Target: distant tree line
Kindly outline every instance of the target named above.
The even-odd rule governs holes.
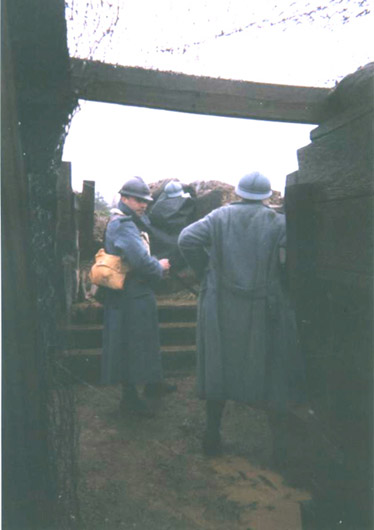
[[[110,214],[110,208],[108,204],[100,193],[101,192],[96,192],[95,195],[95,212],[98,212],[97,213],[105,216],[109,216]]]

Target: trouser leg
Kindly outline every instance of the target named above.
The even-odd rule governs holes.
[[[173,385],[165,382],[166,381],[161,381],[156,383],[147,383],[144,388],[144,395],[151,398],[154,397],[161,397],[166,395],[177,390],[177,385]]]
[[[152,412],[145,401],[139,397],[137,389],[135,385],[127,383],[122,383],[122,397],[120,407],[121,413],[127,413],[127,412],[136,414],[140,416],[149,417],[153,417],[154,415],[153,410]]]
[[[211,456],[218,455],[221,451],[221,444],[220,429],[223,412],[225,405],[225,401],[206,400],[206,430],[203,439],[202,447],[205,454]]]
[[[219,401],[207,400],[206,405],[206,423],[207,431],[212,433],[219,434],[223,412],[225,405],[225,401]]]
[[[286,413],[275,411],[269,411],[268,414],[269,425],[271,430],[273,451],[272,458],[274,464],[278,466],[286,466],[289,458],[289,444],[288,419]]]
[[[272,432],[273,442],[273,463],[277,466],[283,468],[299,465],[300,462],[307,463],[309,451],[309,437],[311,433],[309,428],[309,421],[300,419],[293,415],[290,411],[282,412],[270,411],[268,415],[270,427]]]
[[[122,401],[125,402],[134,402],[138,400],[139,398],[136,386],[128,383],[122,383]]]

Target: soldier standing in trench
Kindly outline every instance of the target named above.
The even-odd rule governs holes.
[[[235,191],[241,200],[215,210],[202,219],[185,228],[179,236],[179,247],[182,254],[201,280],[198,311],[197,342],[198,355],[197,380],[199,397],[206,400],[206,429],[202,444],[203,452],[209,456],[221,453],[220,424],[226,400],[234,400],[263,408],[270,412],[270,419],[280,417],[292,407],[304,403],[304,378],[303,363],[298,350],[295,319],[282,278],[282,264],[285,254],[286,229],[284,216],[275,212],[262,202],[272,195],[270,181],[260,173],[254,172],[240,179]]]
[[[105,249],[108,253],[121,256],[130,268],[123,290],[105,289],[103,349],[102,362],[102,384],[122,384],[122,399],[120,405],[121,412],[128,412],[147,417],[152,417],[153,413],[144,399],[138,394],[137,385],[145,385],[144,392],[146,397],[160,396],[176,390],[176,386],[167,384],[163,379],[160,351],[159,330],[156,301],[153,289],[170,267],[168,259],[157,259],[151,256],[145,242],[149,224],[144,214],[148,205],[152,200],[148,186],[139,176],[126,181],[120,191],[121,198],[107,226],[105,237]]]
[[[186,266],[185,262],[180,254],[177,243],[179,234],[183,228],[191,223],[195,220],[195,203],[190,194],[183,191],[183,185],[178,181],[174,180],[167,183],[155,203],[151,207],[148,215],[152,226],[151,243],[155,254],[159,257],[167,257],[170,261],[171,267],[170,274],[177,273]]]

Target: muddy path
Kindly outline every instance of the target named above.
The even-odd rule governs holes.
[[[311,497],[307,491],[287,484],[282,475],[271,469],[272,442],[266,414],[236,403],[228,403],[223,420],[224,455],[216,458],[206,458],[201,454],[200,439],[204,426],[204,403],[195,397],[195,378],[190,373],[167,379],[178,385],[178,392],[151,403],[157,412],[155,418],[120,417],[118,410],[120,387],[77,386],[77,405],[80,427],[80,480],[79,491],[83,530],[119,529],[160,530],[301,530],[300,502]]]

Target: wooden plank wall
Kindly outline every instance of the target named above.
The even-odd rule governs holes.
[[[70,527],[71,515],[77,513],[76,476],[64,472],[75,468],[75,439],[67,437],[74,432],[73,400],[66,382],[57,385],[55,314],[57,307],[55,292],[56,267],[53,254],[54,242],[55,184],[53,165],[59,158],[59,144],[75,102],[69,87],[69,63],[63,0],[3,0],[2,5],[2,227],[2,433],[2,528],[9,530],[47,530]],[[39,232],[35,226],[43,226]]]
[[[28,184],[25,168],[17,108],[14,68],[9,40],[6,8],[3,13],[2,58],[2,193],[1,199],[2,209],[2,399],[2,523],[5,528],[13,530],[27,528],[31,530],[52,528],[53,484],[50,474],[50,464],[48,460],[47,404],[41,391],[43,376],[40,366],[38,335],[36,278],[32,265]]]
[[[344,480],[340,485],[344,512],[356,529],[372,528],[373,362],[374,181],[373,89],[374,71],[373,64],[344,79],[328,103],[335,114],[311,133],[311,144],[298,151],[299,170],[288,177],[286,192],[286,205],[291,284],[297,306],[302,348],[306,355],[309,396],[320,417],[324,419],[326,428],[334,433],[336,444],[342,449],[344,457]]]

